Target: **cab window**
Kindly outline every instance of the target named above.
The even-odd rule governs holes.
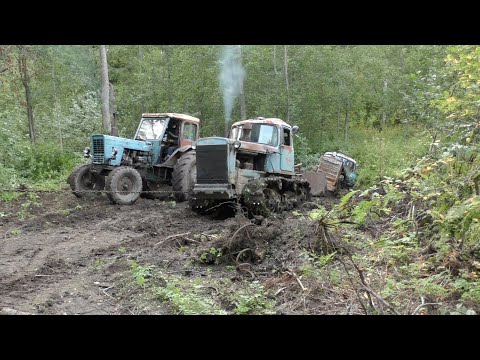
[[[196,124],[186,123],[184,124],[183,133],[183,138],[189,140],[194,141],[196,140],[197,130],[197,126]]]

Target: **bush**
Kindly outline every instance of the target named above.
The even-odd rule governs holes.
[[[40,144],[31,148],[25,153],[23,158],[19,162],[17,169],[22,177],[35,181],[51,179],[57,178],[69,172],[75,165],[78,161],[77,156],[69,152],[61,152],[57,146],[52,144]]]

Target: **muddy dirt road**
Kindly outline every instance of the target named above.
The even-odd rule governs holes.
[[[297,280],[297,274],[292,270],[298,260],[300,243],[309,237],[296,216],[284,214],[277,218],[264,220],[262,226],[252,224],[244,217],[225,220],[217,220],[195,214],[186,203],[141,199],[131,206],[112,205],[105,196],[93,200],[77,199],[71,193],[56,193],[28,194],[13,201],[0,203],[0,308],[36,314],[167,314],[188,313],[193,304],[211,304],[212,313],[246,313],[254,309],[254,302],[247,303],[247,299],[254,299],[271,313],[335,313],[317,296],[308,307],[304,301],[297,307],[292,305],[304,284]],[[245,242],[231,245],[233,250],[226,261],[219,261],[223,256],[215,242],[222,238],[231,241],[235,238]],[[188,293],[190,285],[199,290],[186,300],[174,298],[175,291]],[[257,293],[253,292],[259,284],[271,290],[270,298],[262,292],[262,302],[258,301]],[[156,292],[146,291],[145,283],[156,284]],[[161,269],[163,278],[154,275],[151,269]],[[281,231],[282,226],[292,229],[289,235]],[[238,290],[238,295],[235,299],[229,295]],[[208,312],[203,306],[197,313]]]

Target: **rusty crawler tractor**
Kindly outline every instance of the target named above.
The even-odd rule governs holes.
[[[214,212],[218,214],[228,212],[233,208],[232,203],[239,202],[252,215],[267,215],[273,212],[279,212],[293,208],[310,198],[310,190],[309,183],[294,172],[294,152],[292,134],[298,130],[297,126],[292,127],[282,120],[274,118],[256,118],[256,119],[240,121],[233,124],[229,134],[229,138],[213,137],[199,139],[196,143],[197,169],[197,177],[190,202],[192,210],[202,214],[206,214]]]
[[[134,203],[142,193],[147,197],[161,198],[169,196],[173,189],[177,201],[187,201],[196,176],[195,155],[192,145],[198,138],[200,120],[192,116],[172,113],[144,113],[135,135],[134,140],[106,135],[93,135],[91,149],[87,147],[84,152],[86,158],[91,158],[91,163],[77,168],[69,177],[68,181],[75,196],[80,197],[95,197],[105,191],[112,202],[119,204],[126,205]]]

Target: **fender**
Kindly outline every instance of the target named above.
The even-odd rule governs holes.
[[[167,161],[161,164],[155,166],[162,167],[166,167],[173,168],[176,163],[178,159],[182,154],[192,150],[192,145],[187,145],[185,146],[179,147],[179,148],[175,150]]]

